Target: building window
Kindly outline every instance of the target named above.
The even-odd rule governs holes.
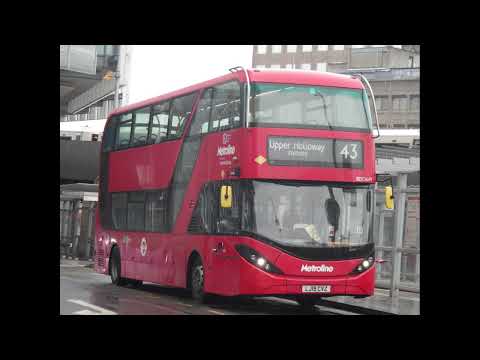
[[[272,53],[281,53],[282,51],[282,45],[272,45]]]
[[[271,67],[273,69],[279,69],[282,67],[278,64],[272,64]]]
[[[105,45],[96,45],[96,50],[97,56],[104,56],[105,54]]]
[[[255,68],[260,69],[264,69],[265,67],[265,65],[256,65]]]
[[[290,69],[294,68],[292,64],[286,64],[285,67],[286,69]]]
[[[392,96],[392,110],[395,111],[407,111],[408,109],[408,98],[405,96]]]
[[[301,65],[301,69],[306,70],[310,70],[311,68],[311,64],[305,64],[307,63]]]
[[[287,45],[287,52],[290,53],[295,53],[297,49],[297,45]]]
[[[387,111],[389,110],[388,101],[388,97],[386,96],[375,96],[375,101],[376,107],[378,111]]]
[[[389,109],[388,100],[388,96],[375,96],[375,105],[377,106],[377,110],[380,111],[388,111]]]
[[[317,63],[317,71],[326,72],[327,70],[327,64],[324,62],[320,62],[322,63]]]
[[[420,109],[420,96],[416,95],[410,97],[410,111],[419,111]]]
[[[363,48],[366,46],[364,45],[352,45],[352,48]]]
[[[333,45],[333,50],[344,50],[344,45]]]
[[[328,45],[317,45],[317,50],[320,51],[328,51]]]
[[[312,45],[303,45],[302,47],[302,51],[305,52],[311,52],[313,47]]]
[[[267,46],[268,45],[257,45],[257,54],[266,54]]]

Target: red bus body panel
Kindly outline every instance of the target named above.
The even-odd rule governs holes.
[[[108,192],[130,191],[162,188],[167,188],[170,183],[180,149],[182,144],[182,140],[175,140],[153,145],[116,151],[110,154],[110,173],[115,175],[109,177]]]
[[[201,187],[207,182],[225,179],[279,179],[346,182],[351,183],[375,183],[375,149],[371,133],[321,130],[276,128],[240,128],[232,130],[207,134],[203,136],[189,184],[184,194],[183,202],[171,233],[125,232],[106,230],[101,227],[97,208],[95,246],[96,252],[95,271],[108,275],[110,254],[113,246],[118,246],[121,258],[121,276],[177,287],[186,287],[188,260],[193,253],[199,254],[204,265],[205,291],[226,296],[245,295],[293,295],[302,293],[302,285],[331,285],[332,292],[327,295],[373,295],[375,272],[375,267],[353,277],[350,273],[363,259],[356,259],[332,261],[312,261],[302,260],[252,238],[240,236],[200,235],[188,234],[187,229]],[[109,161],[108,192],[166,189],[170,184],[185,134],[182,138],[153,145],[111,152]],[[262,163],[255,161],[259,156],[267,159],[267,137],[276,136],[347,139],[363,141],[364,155],[364,169],[334,168],[299,166],[272,166],[266,161]],[[264,72],[248,70],[250,81],[306,84],[363,89],[361,82],[348,76],[320,73],[273,71]],[[135,104],[117,109],[110,116],[137,108],[141,108],[172,97],[193,92],[219,83],[234,79],[245,81],[244,73],[240,71]],[[282,275],[268,273],[256,267],[241,257],[235,249],[236,244],[244,244],[256,250],[271,263],[284,271]],[[334,270],[330,273],[310,273],[300,271],[303,265],[333,266]],[[225,146],[233,146],[236,150],[229,155],[221,155],[219,149]],[[145,257],[140,254],[140,242],[146,238],[147,250]],[[221,242],[225,245],[221,252],[212,251]],[[231,173],[238,167],[240,171],[239,177]],[[190,118],[184,128],[189,129]],[[124,241],[126,235],[130,240]]]

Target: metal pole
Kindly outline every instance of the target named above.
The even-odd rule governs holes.
[[[398,173],[398,192],[396,196],[394,220],[394,240],[392,252],[392,266],[393,270],[390,287],[390,297],[398,296],[398,288],[400,280],[401,262],[401,251],[403,240],[404,224],[406,200],[406,191],[402,191],[407,189],[407,173]]]
[[[114,103],[114,109],[116,109],[118,108],[119,96],[119,80],[120,76],[119,75],[118,67],[117,65],[117,70],[114,75],[115,77],[115,86]]]
[[[119,106],[119,83],[121,66],[120,65],[121,61],[121,57],[124,55],[122,49],[122,45],[119,45],[119,56],[117,61],[116,70],[114,74],[115,78],[115,86],[114,105],[114,109],[117,109]]]

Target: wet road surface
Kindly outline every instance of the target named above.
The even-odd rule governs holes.
[[[87,267],[64,265],[60,264],[60,315],[67,315],[205,315],[326,315],[352,314],[344,311],[325,308],[318,305],[314,311],[303,311],[295,301],[274,298],[234,299],[222,297],[212,297],[208,304],[196,304],[189,296],[185,290],[163,287],[155,284],[147,283],[138,288],[129,286],[119,287],[111,284],[109,276],[95,273],[93,269]]]

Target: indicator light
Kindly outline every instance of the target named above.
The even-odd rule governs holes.
[[[261,155],[259,155],[259,156],[254,159],[254,160],[257,164],[262,165],[264,162],[265,164],[266,159]]]

